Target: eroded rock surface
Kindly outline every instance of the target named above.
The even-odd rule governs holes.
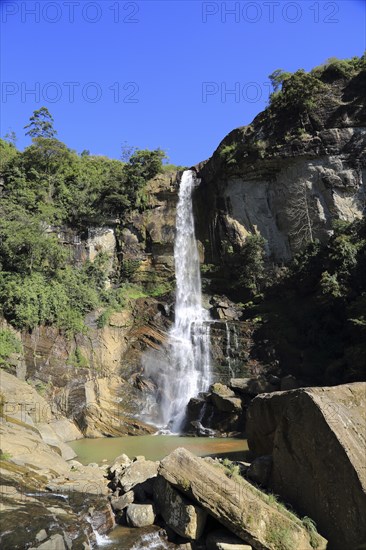
[[[176,490],[162,477],[158,476],[155,486],[154,495],[158,510],[170,528],[183,537],[193,540],[199,539],[203,532],[205,526],[207,514],[202,508],[194,504],[190,501],[184,498],[183,495]]]
[[[264,495],[241,477],[235,480],[227,478],[224,467],[196,457],[183,448],[179,448],[161,461],[159,472],[168,482],[192,499],[197,502],[217,520],[240,538],[259,550],[275,548],[274,541],[280,532],[286,532],[288,548],[295,548],[299,550],[311,550],[313,543],[319,549],[326,549],[326,541],[317,534],[311,545],[309,534],[298,518],[269,504]]]
[[[355,548],[366,541],[366,525],[364,520],[366,509],[366,383],[355,383],[333,387],[309,388],[256,396],[249,409],[247,420],[248,440],[251,450],[257,454],[272,454],[273,461],[270,485],[275,492],[292,504],[304,514],[313,517],[320,531],[328,537],[333,549]]]

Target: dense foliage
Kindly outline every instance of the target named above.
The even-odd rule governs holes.
[[[272,341],[278,351],[281,364],[296,376],[314,379],[322,383],[331,383],[362,380],[366,371],[366,219],[364,218],[351,224],[339,221],[335,223],[333,235],[327,244],[321,245],[317,242],[310,243],[305,251],[294,260],[285,278],[266,291],[263,302],[258,306],[261,314],[267,321],[261,330],[269,332]]]
[[[80,267],[74,266],[70,258],[68,248],[62,245],[57,237],[58,227],[68,226],[83,234],[88,226],[107,224],[112,218],[117,224],[131,209],[144,207],[144,188],[147,181],[163,170],[164,152],[159,149],[153,151],[134,149],[126,162],[90,155],[86,150],[80,156],[56,138],[52,117],[46,108],[42,108],[34,113],[26,127],[33,143],[22,152],[18,151],[12,141],[0,140],[0,294],[1,312],[12,325],[19,329],[31,329],[41,324],[54,324],[70,334],[85,330],[83,319],[86,313],[100,306],[117,307],[123,301],[118,288],[123,281],[116,281],[116,289],[105,291],[105,257],[100,254],[93,263],[86,262]]]
[[[342,60],[334,58],[308,72],[302,69],[292,73],[279,69],[275,70],[268,77],[272,85],[273,92],[270,96],[268,107],[247,126],[235,129],[223,140],[217,151],[219,163],[224,171],[235,174],[242,169],[242,164],[250,158],[253,162],[273,156],[278,156],[283,147],[289,148],[294,153],[303,149],[302,145],[312,137],[316,137],[316,132],[328,124],[329,114],[333,113],[333,119],[331,123],[338,127],[339,121],[334,117],[347,118],[349,112],[357,119],[357,107],[362,100],[366,83],[366,53],[362,56]]]
[[[7,367],[9,364],[9,359],[12,355],[21,351],[21,344],[20,342],[13,332],[6,328],[2,328],[0,331],[0,367]]]
[[[301,69],[294,73],[286,72],[281,69],[274,71],[269,77],[274,90],[270,99],[270,103],[272,111],[285,109],[298,111],[300,113],[314,107],[317,94],[326,90],[326,83],[333,80],[342,78],[349,79],[366,69],[366,53],[361,57],[354,57],[350,59],[341,60],[336,58],[332,58],[322,65],[315,67],[312,71],[308,72]]]

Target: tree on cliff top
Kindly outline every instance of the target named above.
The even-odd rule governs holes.
[[[35,110],[30,118],[30,123],[23,128],[28,130],[25,135],[29,135],[32,138],[53,138],[57,133],[53,126],[54,120],[47,108],[43,106],[39,110]]]
[[[282,69],[277,69],[271,73],[268,77],[272,85],[275,94],[279,90],[285,80],[291,76],[291,72],[287,72]]]

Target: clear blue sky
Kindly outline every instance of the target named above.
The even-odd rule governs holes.
[[[143,148],[164,148],[168,153],[172,163],[190,165],[209,157],[222,138],[233,128],[249,123],[266,104],[269,93],[268,75],[277,68],[293,71],[302,68],[308,70],[331,57],[345,58],[362,54],[365,49],[365,0],[313,1],[284,1],[203,2],[195,0],[177,1],[62,1],[41,1],[1,0],[1,64],[2,70],[1,137],[11,128],[18,136],[17,147],[22,148],[30,143],[23,129],[33,111],[44,104],[52,113],[59,138],[78,152],[88,148],[93,153],[119,158],[122,142]],[[27,91],[34,89],[39,97]]]

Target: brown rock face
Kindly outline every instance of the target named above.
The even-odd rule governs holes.
[[[356,383],[337,387],[309,388],[258,396],[252,403],[248,411],[247,422],[249,446],[257,454],[273,453],[273,465],[270,484],[274,491],[293,504],[304,514],[311,516],[316,522],[319,530],[329,538],[332,549],[356,548],[366,541],[366,383]]]
[[[197,502],[211,515],[231,531],[258,550],[273,550],[278,547],[275,541],[286,533],[286,544],[281,547],[287,550],[310,550],[314,547],[320,549],[326,548],[326,541],[316,534],[311,545],[309,535],[300,520],[288,512],[284,513],[275,506],[270,505],[266,496],[241,477],[234,480],[227,477],[225,468],[218,464],[214,464],[202,459],[198,458],[183,448],[179,448],[161,461],[159,472],[168,482]]]
[[[304,128],[298,117],[292,119],[284,113],[278,113],[275,123],[270,108],[258,115],[250,125],[235,129],[224,138],[211,158],[197,166],[198,174],[202,182],[195,195],[196,211],[201,214],[197,218],[197,237],[205,244],[205,262],[219,265],[223,250],[229,244],[236,250],[240,250],[249,234],[258,233],[266,239],[271,258],[279,262],[290,259],[300,247],[293,236],[294,219],[287,206],[295,201],[299,188],[306,189],[312,206],[311,217],[316,237],[324,241],[328,238],[332,218],[339,218],[351,221],[362,216],[362,198],[364,191],[366,129],[366,109],[363,89],[366,83],[366,76],[364,71],[351,79],[340,79],[333,82],[326,92],[319,93]],[[302,127],[302,135],[297,131]]]
[[[168,526],[178,534],[186,538],[193,540],[199,539],[203,532],[205,526],[207,514],[204,510],[187,499],[176,490],[162,477],[158,476],[157,481],[155,485],[154,496],[158,509]]]

